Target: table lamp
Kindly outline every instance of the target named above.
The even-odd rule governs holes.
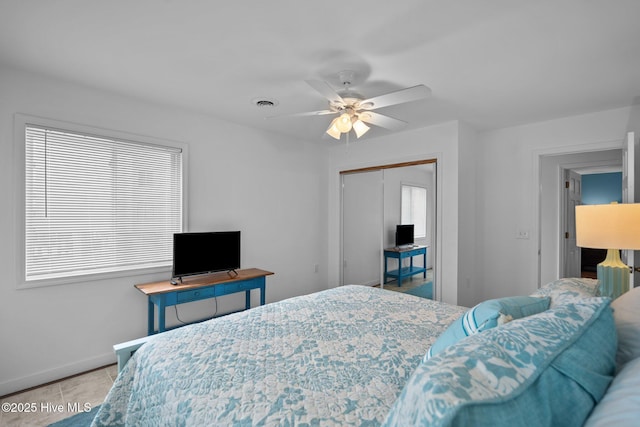
[[[620,249],[640,250],[640,204],[624,204],[612,203],[604,205],[586,205],[576,206],[576,244],[580,247],[607,249],[607,255],[605,260],[597,265],[597,275],[601,295],[616,298],[629,290],[630,274],[630,267],[623,263],[620,257]]]

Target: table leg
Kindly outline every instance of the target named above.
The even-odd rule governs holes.
[[[159,313],[158,314],[158,332],[164,332],[166,329],[165,320],[166,302],[164,298],[164,295],[162,295],[159,301],[158,309]]]
[[[151,299],[151,297],[149,297],[148,304],[148,335],[153,335],[154,333],[154,324],[155,320],[154,311],[154,304]]]
[[[423,254],[423,266],[425,270],[423,273],[423,278],[425,278],[426,280],[427,272],[427,257],[426,259],[427,254],[427,250],[425,247],[425,250]]]
[[[265,305],[265,301],[266,285],[265,287],[266,281],[264,277],[261,279],[260,288],[260,305]]]
[[[387,282],[388,264],[388,258],[385,253],[384,258],[384,269],[383,284]]]
[[[246,290],[245,293],[245,309],[247,310],[251,308],[251,297],[250,290]]]

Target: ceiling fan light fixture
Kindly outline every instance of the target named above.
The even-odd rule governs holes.
[[[370,128],[370,127],[365,124],[365,123],[358,119],[353,122],[353,128],[356,134],[357,138],[359,138],[367,132]]]
[[[345,133],[349,132],[352,128],[351,116],[346,112],[344,113],[343,113],[334,121],[337,128],[340,132]]]
[[[431,92],[429,88],[422,84],[390,92],[370,98],[365,97],[351,90],[351,85],[353,81],[354,72],[346,70],[339,73],[339,77],[342,84],[342,90],[337,92],[328,82],[319,80],[305,80],[311,87],[328,101],[328,108],[324,110],[292,114],[286,116],[337,115],[325,132],[333,138],[340,140],[342,132],[347,134],[347,141],[352,128],[359,139],[369,130],[371,125],[397,132],[406,126],[407,122],[373,111],[385,107],[421,100],[427,97]]]
[[[341,132],[338,128],[336,124],[338,120],[338,118],[334,118],[331,123],[329,127],[326,131],[326,133],[335,139],[340,140],[341,136]]]

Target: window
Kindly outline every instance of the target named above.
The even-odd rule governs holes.
[[[24,282],[127,271],[144,268],[170,266],[172,261],[172,245],[173,233],[182,231],[183,216],[182,161],[182,149],[58,129],[24,122],[25,193],[24,206]]]
[[[402,184],[401,187],[401,224],[414,224],[414,238],[426,238],[427,224],[427,189],[419,186]]]

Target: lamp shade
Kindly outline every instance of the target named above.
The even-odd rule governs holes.
[[[358,119],[358,120],[354,121],[353,124],[353,128],[356,134],[357,138],[359,138],[367,132],[370,128],[370,127],[365,124],[365,123]]]
[[[576,206],[576,246],[590,248],[640,250],[640,203],[634,204],[621,204],[614,203],[603,205],[584,205]]]
[[[335,139],[340,140],[341,136],[341,133],[336,124],[338,119],[339,118],[334,118],[329,127],[326,131],[326,133]]]
[[[347,113],[343,113],[336,119],[335,123],[337,128],[340,132],[345,133],[349,132],[352,128],[352,124],[350,115]]]

